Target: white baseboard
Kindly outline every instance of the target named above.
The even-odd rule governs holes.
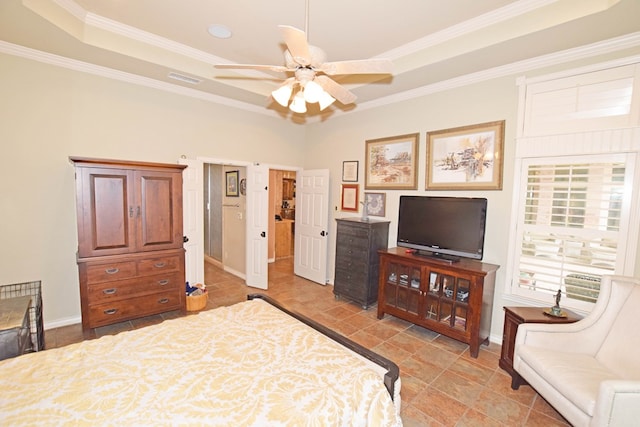
[[[81,316],[67,317],[69,318],[57,319],[52,321],[48,321],[44,323],[44,327],[45,331],[51,329],[77,324],[81,323]]]

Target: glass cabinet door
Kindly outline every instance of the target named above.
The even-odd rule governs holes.
[[[469,279],[456,276],[442,272],[432,270],[428,272],[428,287],[425,292],[426,298],[425,297],[424,318],[445,324],[449,327],[466,331],[467,326],[466,323],[468,311],[468,305],[471,283]]]
[[[387,274],[385,288],[385,304],[417,316],[419,307],[420,296],[421,274],[420,268],[413,267],[407,265],[390,262],[387,267]]]

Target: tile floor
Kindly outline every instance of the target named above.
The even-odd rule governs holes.
[[[517,392],[510,389],[510,378],[498,365],[501,345],[492,343],[488,346],[482,346],[478,359],[471,359],[467,345],[388,315],[382,320],[377,320],[375,307],[364,310],[357,304],[335,299],[330,286],[322,286],[293,275],[292,260],[288,259],[270,265],[268,294],[286,306],[327,326],[394,361],[400,368],[402,385],[401,390],[403,424],[408,427],[417,426],[569,426],[567,422],[533,390],[528,386],[521,386]],[[45,331],[46,348],[60,347],[70,343],[158,323],[169,318],[181,316],[181,312],[172,312],[99,328],[83,334],[80,324]],[[209,291],[209,300],[206,309],[229,305],[246,299],[246,294],[260,291],[246,286],[242,280],[208,263],[205,268],[205,278]]]

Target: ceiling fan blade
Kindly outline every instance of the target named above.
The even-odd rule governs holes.
[[[357,97],[352,93],[344,87],[337,83],[326,75],[320,75],[315,77],[315,81],[329,94],[337,100],[343,104],[349,104],[355,102]]]
[[[217,64],[213,67],[221,69],[251,69],[271,71],[280,72],[291,72],[296,71],[288,68],[284,66],[266,65],[241,64]]]
[[[283,25],[279,25],[280,31],[289,51],[295,62],[302,66],[308,66],[311,62],[311,56],[305,32],[294,27]]]
[[[364,74],[392,74],[393,65],[392,61],[387,59],[369,59],[367,60],[354,60],[348,61],[328,62],[321,65],[320,70],[321,71],[328,75]]]

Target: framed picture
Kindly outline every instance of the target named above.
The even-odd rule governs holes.
[[[239,197],[239,171],[238,170],[234,171],[226,171],[226,197]]]
[[[343,161],[342,177],[342,181],[347,182],[358,182],[358,171],[359,161]]]
[[[365,166],[365,189],[417,189],[417,166],[419,133],[404,135],[366,141]]]
[[[343,211],[358,212],[359,208],[359,198],[358,194],[359,186],[358,184],[342,184],[341,201],[341,210]]]
[[[370,216],[376,216],[385,217],[385,209],[386,193],[380,193],[364,192],[364,205],[366,210],[366,214]]]
[[[427,133],[427,161],[426,190],[502,190],[502,182],[504,134],[505,120],[435,131]]]

